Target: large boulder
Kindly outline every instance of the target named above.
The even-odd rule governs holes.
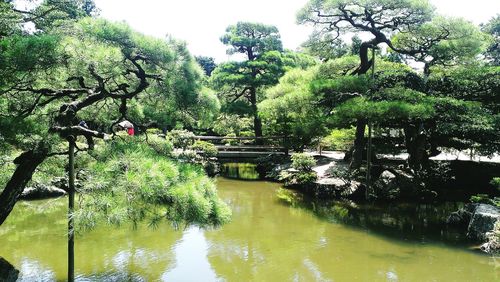
[[[373,186],[375,193],[378,198],[389,199],[389,200],[396,199],[400,194],[400,188],[397,180],[397,176],[391,171],[385,170],[381,174],[377,180],[375,181]]]
[[[348,198],[355,194],[357,190],[361,187],[361,183],[353,180],[349,181],[345,180],[341,178],[330,177],[327,177],[319,179],[315,182],[314,189],[314,193],[316,197],[325,198]]]
[[[67,191],[69,190],[68,187],[68,181],[67,177],[56,177],[51,180],[51,185],[57,188]]]
[[[276,164],[269,169],[266,174],[266,178],[273,180],[279,181],[280,176],[281,172],[289,170],[291,170],[291,164],[289,161],[288,163]]]
[[[30,200],[50,198],[60,197],[65,195],[67,194],[65,190],[52,186],[41,184],[36,182],[33,186],[25,188],[20,197],[22,199]]]
[[[446,223],[449,225],[464,228],[462,229],[468,228],[468,226],[471,220],[473,214],[476,208],[477,204],[466,204],[464,207],[455,212],[451,213],[449,217],[447,218]]]
[[[50,186],[61,189],[67,192],[69,191],[68,177],[54,177],[50,182]],[[83,188],[83,181],[81,180],[86,180],[88,176],[87,177],[87,172],[84,170],[79,170],[76,174],[75,182],[74,182],[76,190]]]
[[[500,223],[497,222],[493,231],[486,233],[486,235],[488,239],[488,241],[480,246],[480,249],[485,252],[491,254],[499,254],[500,252]]]
[[[487,241],[487,233],[493,231],[495,224],[500,218],[500,209],[491,205],[485,204],[478,204],[475,209],[468,226],[467,233],[467,237],[473,240],[482,241]]]
[[[374,192],[377,198],[389,200],[393,200],[399,198],[412,198],[419,197],[423,199],[432,198],[436,196],[435,192],[431,191],[426,191],[423,183],[414,177],[414,175],[405,171],[398,169],[392,169],[390,170],[384,170],[373,184]]]
[[[19,272],[14,266],[4,259],[5,258],[0,257],[0,281],[11,282],[16,281],[18,277],[19,273]]]

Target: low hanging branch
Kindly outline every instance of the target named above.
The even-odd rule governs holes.
[[[33,114],[35,110],[47,106],[57,100],[69,99],[74,101],[63,104],[55,118],[53,124],[48,131],[58,135],[65,139],[71,138],[75,139],[79,136],[86,137],[88,148],[92,149],[94,145],[93,138],[104,138],[107,134],[78,125],[78,112],[106,99],[120,100],[121,105],[120,110],[121,117],[125,117],[127,109],[126,105],[127,101],[134,98],[147,89],[150,84],[147,79],[160,79],[159,75],[147,73],[140,62],[148,63],[148,59],[143,56],[132,56],[124,54],[126,60],[133,65],[134,69],[128,71],[129,74],[133,74],[137,80],[136,87],[131,90],[129,84],[121,84],[112,91],[108,91],[106,83],[109,80],[101,76],[92,64],[88,67],[89,74],[96,80],[97,84],[93,87],[87,86],[83,77],[70,77],[66,82],[77,81],[81,88],[53,89],[36,89],[29,87],[11,89],[17,93],[29,93],[38,95],[34,102],[23,110],[18,116],[25,117]],[[42,141],[31,150],[26,151],[13,161],[17,166],[11,178],[0,195],[0,226],[4,222],[12,210],[19,197],[32,177],[38,167],[47,158],[57,153],[51,152],[50,144]]]

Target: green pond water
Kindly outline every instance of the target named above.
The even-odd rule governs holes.
[[[459,234],[445,228],[439,222],[445,214],[458,206],[454,204],[434,206],[402,205],[380,206],[361,206],[351,203],[320,203],[306,202],[293,206],[280,202],[276,195],[279,184],[260,181],[246,181],[218,178],[217,183],[220,195],[233,209],[233,221],[219,229],[207,230],[191,227],[181,230],[173,230],[167,223],[154,230],[140,226],[135,230],[127,226],[119,228],[104,227],[76,236],[76,273],[78,281],[500,281],[500,260],[471,250]],[[20,281],[64,281],[66,276],[66,198],[18,203],[10,218],[0,227],[0,254],[21,271]]]

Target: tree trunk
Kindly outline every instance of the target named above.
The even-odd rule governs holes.
[[[366,125],[366,121],[361,119],[357,119],[355,138],[354,142],[353,151],[350,164],[350,168],[356,169],[361,167],[362,162],[363,158],[363,153],[365,141],[364,140],[364,134]]]
[[[49,149],[47,145],[43,143],[38,143],[34,149],[24,152],[13,161],[17,166],[14,172],[0,196],[0,225],[2,225],[14,207],[19,197],[30,180],[37,167],[48,157]]]
[[[72,138],[68,138],[69,148],[69,170],[68,193],[68,255],[68,281],[71,282],[75,281],[74,268],[74,222],[73,217],[74,209],[75,187],[75,172],[74,161],[75,153],[74,155],[75,143],[75,138],[71,137]]]
[[[362,163],[364,146],[365,144],[364,133],[366,125],[366,120],[358,119],[356,126],[356,132],[354,144],[352,151],[353,152],[351,157],[350,168],[356,169],[360,167]],[[373,60],[368,58],[368,52],[369,48],[375,47],[379,42],[377,38],[372,40],[361,44],[359,53],[360,59],[360,64],[357,69],[352,72],[351,75],[362,75],[367,73],[372,66]]]
[[[423,70],[424,77],[424,81],[427,82],[428,78],[430,75],[430,65],[429,63],[425,63],[424,66],[424,72]]]
[[[254,132],[256,137],[262,137],[262,123],[260,118],[258,114],[257,103],[256,91],[255,87],[251,87],[250,90],[250,100],[253,114],[254,118]],[[264,144],[262,139],[257,139],[255,143],[260,145]]]
[[[418,126],[413,125],[409,125],[404,128],[405,138],[405,144],[409,155],[408,158],[408,163],[409,167],[416,171],[420,170],[427,164],[429,159],[429,155],[426,148],[427,146],[427,137],[422,129],[423,125],[419,124]]]
[[[368,42],[363,42],[360,47],[360,54],[359,52],[360,60],[360,65],[350,74],[353,75],[359,75],[366,74],[371,67],[372,65],[372,60],[368,58],[368,49],[374,46],[376,46],[377,42],[373,40]]]

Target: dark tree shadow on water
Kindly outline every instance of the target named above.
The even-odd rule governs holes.
[[[0,281],[9,282],[13,281],[12,282],[17,280],[19,275],[19,270],[18,270],[9,262],[2,257],[0,255]]]
[[[291,205],[296,208],[304,209],[314,214],[318,218],[333,223],[342,224],[350,228],[364,231],[376,236],[411,244],[417,243],[426,244],[444,244],[448,246],[462,248],[471,246],[471,242],[467,240],[464,230],[446,225],[446,220],[449,215],[463,206],[461,202],[450,202],[431,204],[405,203],[357,203],[350,201],[320,201],[305,197],[298,198],[280,202],[285,205]]]

